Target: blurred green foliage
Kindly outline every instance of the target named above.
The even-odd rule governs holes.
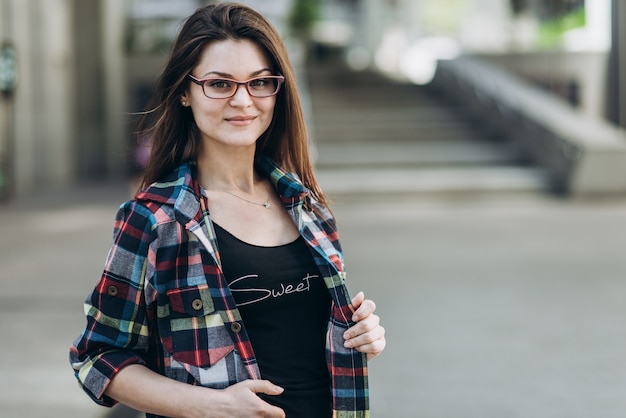
[[[557,47],[561,44],[563,35],[567,31],[585,26],[586,22],[586,15],[584,6],[580,7],[553,19],[546,20],[541,23],[539,30],[538,43],[540,48],[553,48]]]
[[[289,27],[292,35],[303,40],[308,40],[313,26],[319,17],[320,13],[320,2],[316,0],[294,0],[289,18]]]

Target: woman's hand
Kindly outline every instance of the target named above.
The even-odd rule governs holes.
[[[260,396],[277,396],[283,392],[283,388],[277,386],[266,380],[246,380],[220,390],[191,385],[179,382],[156,373],[145,366],[137,364],[131,364],[120,370],[107,387],[105,394],[110,397],[137,410],[151,413],[155,415],[179,418],[249,418],[254,417],[277,418],[284,418],[285,414],[283,410],[264,401]]]
[[[374,312],[376,308],[375,303],[371,300],[365,299],[364,292],[360,292],[352,299],[352,303],[356,310],[353,314],[352,319],[356,324],[347,330],[344,334],[344,346],[348,348],[353,348],[360,352],[367,354],[368,360],[371,360],[380,354],[384,349],[386,345],[385,334],[385,330],[380,324],[380,318]]]
[[[270,405],[261,399],[260,394],[275,396],[282,393],[283,389],[273,384],[266,380],[245,380],[229,387],[223,390],[223,394],[226,395],[224,408],[223,411],[230,411],[222,416],[247,418],[252,417],[261,417],[284,418],[286,414],[280,408]]]

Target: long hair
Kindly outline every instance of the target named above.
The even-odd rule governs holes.
[[[315,178],[309,154],[306,127],[295,79],[286,48],[280,36],[271,24],[259,13],[247,6],[235,3],[219,3],[200,8],[186,20],[175,42],[168,61],[158,81],[147,112],[139,119],[138,136],[152,140],[152,149],[149,161],[143,173],[142,188],[158,180],[180,164],[197,158],[201,144],[201,136],[190,109],[182,106],[180,99],[189,86],[189,80],[187,76],[198,63],[205,46],[212,41],[235,40],[250,40],[262,48],[275,72],[285,76],[285,84],[278,94],[271,124],[256,142],[256,156],[265,155],[271,158],[286,170],[296,173],[315,199],[325,205],[326,200]]]

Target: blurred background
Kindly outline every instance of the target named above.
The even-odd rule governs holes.
[[[393,418],[514,417],[624,417],[626,394],[625,258],[626,236],[626,36],[626,3],[615,0],[243,0],[273,21],[288,46],[304,103],[318,178],[334,203],[346,254],[351,288],[375,300],[387,331],[388,350],[371,364],[372,416]],[[137,413],[119,406],[110,410],[95,407],[77,388],[67,361],[67,348],[84,325],[80,303],[98,279],[109,243],[115,207],[130,196],[151,147],[133,137],[134,114],[142,111],[183,19],[208,0],[0,0],[0,285],[0,327],[4,351],[0,359],[0,417],[137,417]]]
[[[469,116],[491,135],[513,140],[524,158],[548,171],[553,186],[564,191],[603,191],[618,192],[626,190],[623,171],[615,172],[617,155],[603,178],[594,180],[583,166],[594,158],[583,156],[616,134],[605,126],[626,124],[622,75],[625,56],[620,34],[625,12],[620,2],[607,0],[417,0],[287,0],[267,1],[260,0],[247,2],[269,16],[284,36],[302,80],[302,90],[316,86],[316,70],[337,71],[354,76],[380,75],[386,83],[428,86],[446,99],[444,105],[467,105],[453,112]],[[138,143],[132,135],[132,112],[141,112],[182,20],[205,1],[187,0],[81,0],[18,1],[4,0],[0,3],[1,40],[0,83],[0,192],[6,200],[50,187],[64,186],[89,179],[123,178],[141,168],[148,144]],[[530,138],[517,135],[524,124],[540,130]],[[585,138],[574,138],[584,126],[595,129]],[[341,79],[336,72],[326,82]],[[546,112],[558,120],[546,121]],[[575,114],[576,123],[570,124],[568,118]],[[421,135],[414,135],[414,140],[426,139]],[[312,134],[317,127],[311,122]]]

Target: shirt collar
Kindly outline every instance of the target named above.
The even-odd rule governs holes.
[[[285,171],[280,167],[271,159],[265,156],[261,156],[257,163],[257,168],[262,175],[268,178],[279,195],[284,198],[293,198],[302,199],[309,193],[309,189],[304,186],[295,173],[289,173]]]
[[[171,205],[188,221],[199,216],[200,208],[199,200],[201,195],[200,188],[197,178],[197,165],[190,161],[182,164],[161,180],[152,184],[145,190],[137,194],[136,199]],[[280,167],[269,157],[261,156],[257,162],[257,168],[261,175],[268,178],[279,195],[284,199],[293,200],[302,200],[309,194],[309,189],[302,184],[295,173],[288,173]]]

